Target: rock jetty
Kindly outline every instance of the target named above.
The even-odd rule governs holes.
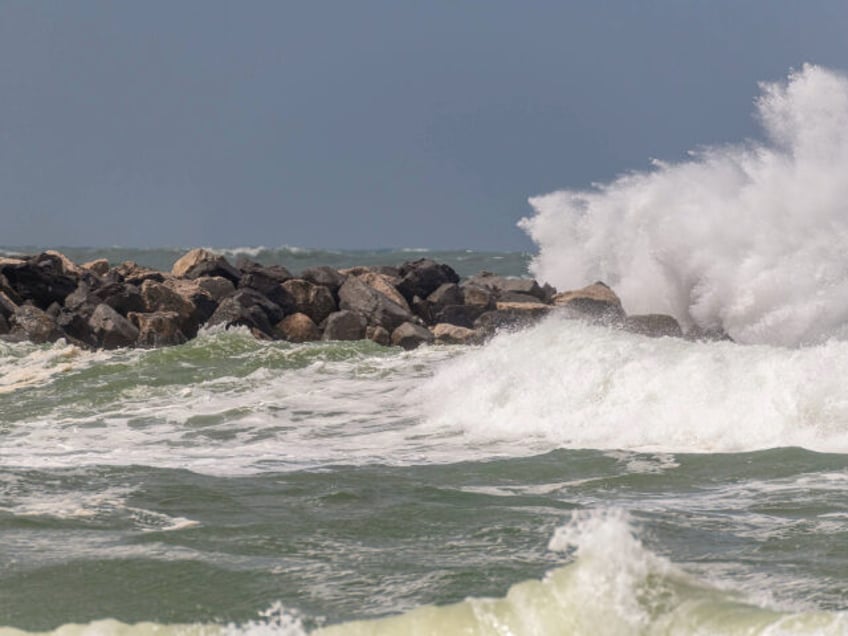
[[[245,326],[256,338],[295,342],[369,339],[380,344],[412,349],[423,344],[478,344],[500,329],[527,326],[553,311],[651,336],[683,336],[677,320],[666,315],[627,316],[616,294],[601,281],[579,290],[562,292],[531,279],[507,278],[484,272],[463,281],[450,266],[424,258],[393,267],[381,266],[337,270],[327,267],[308,268],[296,275],[281,265],[264,265],[245,259],[232,264],[222,256],[203,249],[193,249],[175,262],[170,272],[156,271],[127,261],[113,267],[103,259],[77,265],[55,250],[18,258],[0,258],[0,338],[9,341],[51,342],[62,339],[84,348],[157,347],[181,344],[195,337],[202,326]]]

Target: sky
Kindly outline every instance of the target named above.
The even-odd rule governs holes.
[[[587,188],[630,170],[648,170],[652,158],[675,161],[697,146],[743,141],[761,135],[753,115],[759,82],[779,80],[808,61],[848,73],[848,3],[843,0],[712,0],[434,1],[184,1],[0,0],[0,246],[238,247],[397,248],[532,250],[534,246],[515,223],[531,212],[527,197],[564,188]]]

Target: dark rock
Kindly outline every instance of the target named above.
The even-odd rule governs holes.
[[[72,273],[67,273],[62,258],[54,254],[43,253],[23,260],[7,259],[0,267],[0,272],[6,279],[8,284],[22,301],[30,301],[40,309],[45,309],[55,302],[62,304],[67,296],[76,289],[78,277]]]
[[[188,252],[174,263],[171,273],[174,277],[193,279],[208,276],[221,276],[230,280],[237,285],[241,276],[241,272],[230,264],[225,257],[213,253],[202,248],[197,248]]]
[[[485,307],[477,305],[448,305],[440,309],[434,313],[431,324],[446,323],[462,326],[468,328],[472,328],[475,321],[487,310]]]
[[[391,332],[404,322],[416,320],[411,313],[384,295],[355,277],[351,276],[345,282],[339,290],[340,308],[357,312],[366,318],[369,324],[382,326]]]
[[[137,345],[144,347],[174,346],[185,343],[188,339],[181,329],[183,318],[178,312],[165,310],[148,313],[141,313],[133,312],[127,317],[138,330]]]
[[[136,343],[139,333],[135,326],[110,306],[105,303],[100,303],[95,309],[88,322],[97,345],[106,349],[112,349],[131,346]]]
[[[402,279],[397,288],[410,304],[414,297],[426,298],[444,283],[459,283],[459,276],[449,265],[437,263],[430,259],[421,259],[405,263],[399,268],[398,272]]]
[[[378,325],[367,326],[365,336],[367,339],[383,346],[389,346],[391,343],[391,334],[386,329]]]
[[[0,335],[4,335],[10,333],[10,327],[8,322],[6,318],[0,313]]]
[[[338,310],[337,304],[330,290],[326,287],[314,284],[302,279],[292,279],[283,283],[282,286],[292,299],[294,311],[309,316],[313,322],[317,324],[322,322],[332,313]]]
[[[53,302],[45,311],[49,316],[55,320],[59,314],[62,308],[62,306],[56,302]]]
[[[623,328],[630,332],[651,337],[683,337],[682,329],[676,319],[669,315],[657,314],[648,314],[646,315],[638,315],[628,316],[623,323]]]
[[[312,319],[307,315],[303,313],[294,313],[286,317],[276,325],[276,330],[288,341],[298,343],[320,340],[322,335],[321,331]],[[328,293],[330,292],[326,288],[322,288]]]
[[[500,294],[497,302],[524,303],[541,303],[540,299],[536,296],[525,293],[512,291],[505,291]]]
[[[460,287],[455,283],[446,283],[441,285],[426,298],[435,307],[440,308],[449,305],[460,305],[465,303],[464,295]]]
[[[305,269],[300,273],[300,278],[317,285],[328,287],[333,294],[337,294],[339,289],[347,277],[331,267],[325,266]]]
[[[535,304],[525,303],[498,303],[498,309],[484,312],[474,323],[474,328],[485,334],[490,335],[499,329],[510,329],[523,328],[536,323],[552,310],[551,306],[540,303]]]
[[[108,283],[92,291],[88,301],[95,306],[101,302],[105,303],[124,317],[131,312],[141,312],[145,311],[145,304],[140,291],[138,287],[131,283]],[[151,280],[150,282],[159,285],[155,281]]]
[[[136,314],[176,313],[179,317],[179,329],[185,336],[194,337],[204,317],[199,313],[196,305],[184,296],[165,284],[151,280],[147,280],[142,283],[140,293],[143,300],[144,309]],[[169,328],[168,316],[160,316],[153,319],[139,319],[144,321],[145,326],[163,325]],[[169,334],[164,336],[168,341],[173,340],[174,336]]]
[[[221,301],[214,313],[207,322],[208,327],[222,324],[228,327],[242,324],[255,333],[259,332],[268,338],[273,338],[275,334],[273,326],[281,321],[285,315],[279,307],[257,291],[250,289],[239,289],[230,296]]]
[[[11,285],[6,277],[0,272],[0,292],[6,295],[16,306],[22,304],[23,300],[17,293]]]
[[[579,317],[606,324],[619,324],[626,318],[619,297],[605,284],[600,281],[579,290],[557,293],[552,300],[554,305],[566,308],[574,317]]]
[[[280,307],[286,315],[298,311],[295,301],[283,284],[291,279],[291,274],[284,268],[278,266],[272,267],[257,266],[243,275],[239,285],[239,289],[250,289],[258,292]]]
[[[219,302],[224,298],[230,295],[235,291],[235,287],[230,280],[220,276],[200,277],[191,281],[210,296],[213,301]],[[179,294],[179,289],[175,288]]]
[[[59,329],[73,342],[88,348],[95,348],[98,344],[95,336],[89,323],[89,319],[94,311],[94,306],[89,313],[83,314],[64,308],[61,310],[56,318],[56,323]]]
[[[17,308],[9,320],[10,326],[10,333],[17,333],[33,343],[38,344],[49,342],[54,342],[64,336],[56,324],[55,320],[44,311],[32,305],[22,305]]]
[[[425,299],[415,296],[412,301],[411,306],[412,312],[421,319],[426,324],[434,324],[435,321],[433,316],[432,303]]]
[[[152,280],[156,282],[164,282],[165,278],[162,272],[149,268],[141,266],[132,261],[126,261],[115,267],[109,270],[102,276],[113,282],[124,282],[135,286],[139,286],[146,280]]]
[[[522,278],[504,277],[495,275],[489,272],[482,272],[469,279],[466,283],[468,285],[485,288],[493,291],[497,295],[498,299],[503,299],[504,294],[513,293],[526,294],[534,297],[536,301],[549,302],[549,295],[534,279]]]
[[[426,327],[410,322],[404,322],[395,329],[391,335],[391,341],[392,345],[401,347],[407,350],[411,350],[416,348],[422,344],[431,344],[434,340],[434,336]]]
[[[365,335],[367,322],[364,317],[357,313],[349,310],[343,310],[330,314],[325,323],[322,340],[339,340],[343,341],[354,340],[361,340]]]

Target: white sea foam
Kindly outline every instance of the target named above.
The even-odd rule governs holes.
[[[539,452],[556,447],[681,452],[731,452],[790,446],[833,452],[848,452],[848,391],[843,380],[848,374],[848,342],[835,341],[800,349],[758,345],[742,346],[731,343],[693,343],[671,338],[653,339],[555,317],[522,333],[501,335],[486,346],[444,364],[422,390],[427,417],[425,425],[470,445],[514,454]]]
[[[628,174],[588,191],[562,191],[530,199],[536,214],[520,223],[541,249],[530,267],[534,274],[562,289],[577,288],[600,278],[615,287],[629,313],[669,312],[687,325],[722,326],[737,340],[750,343],[805,344],[848,335],[848,178],[848,78],[821,67],[806,65],[782,83],[763,84],[756,107],[767,141],[698,149],[688,161],[677,163],[656,162],[652,172]]]

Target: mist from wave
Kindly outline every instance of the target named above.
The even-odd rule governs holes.
[[[791,345],[808,344],[848,336],[848,182],[848,78],[836,72],[807,64],[801,70],[792,72],[785,82],[763,83],[755,106],[767,140],[701,148],[683,162],[655,162],[653,171],[629,173],[589,190],[566,190],[529,199],[536,214],[519,222],[540,248],[531,265],[531,272],[561,289],[577,288],[599,278],[614,287],[629,313],[670,313],[686,325],[725,329],[737,342]]]

